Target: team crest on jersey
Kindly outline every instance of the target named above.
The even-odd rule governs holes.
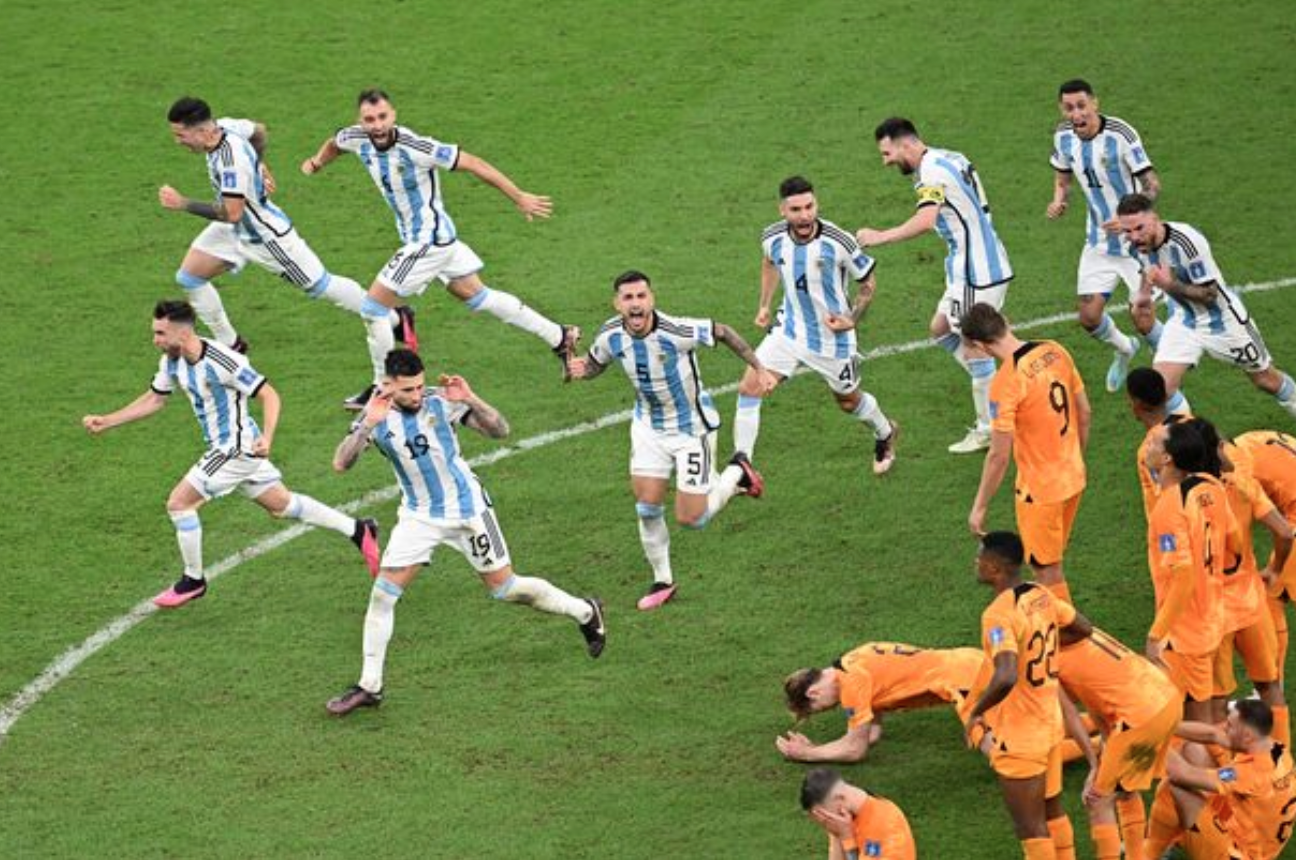
[[[1174,534],[1161,534],[1158,538],[1158,545],[1161,552],[1171,552],[1176,550],[1177,544]]]

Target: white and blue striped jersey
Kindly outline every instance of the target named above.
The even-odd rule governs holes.
[[[696,351],[699,346],[714,347],[714,323],[707,319],[669,316],[655,311],[652,330],[642,338],[633,337],[625,328],[619,316],[608,320],[601,328],[589,350],[589,355],[602,366],[618,361],[636,390],[635,419],[657,431],[700,436],[720,427],[720,419],[710,393],[704,388],[697,362]]]
[[[435,520],[465,521],[479,515],[489,507],[489,501],[477,477],[461,453],[455,425],[461,424],[471,410],[466,404],[445,399],[441,388],[428,388],[420,411],[411,415],[393,406],[385,419],[371,430],[370,439],[391,463],[402,492],[402,507]]]
[[[1196,228],[1184,223],[1166,221],[1166,239],[1157,249],[1146,253],[1134,249],[1135,256],[1143,270],[1154,266],[1165,265],[1177,281],[1187,284],[1217,284],[1219,291],[1216,300],[1209,303],[1191,301],[1166,294],[1169,311],[1167,323],[1176,320],[1187,328],[1204,333],[1222,334],[1227,324],[1236,323],[1245,325],[1249,320],[1249,315],[1239,295],[1226,285],[1206,239]]]
[[[948,251],[945,263],[947,287],[987,288],[1012,280],[1013,272],[1005,250],[993,226],[989,204],[974,167],[963,154],[929,147],[921,158],[914,182],[918,208],[934,205],[939,207],[935,229],[947,243]]]
[[[260,160],[250,142],[255,130],[255,123],[245,119],[222,118],[216,121],[223,133],[218,145],[206,156],[210,182],[217,198],[228,197],[244,199],[244,213],[235,227],[240,239],[255,244],[286,235],[292,228],[291,219],[269,200],[260,171]]]
[[[824,322],[829,314],[848,316],[853,311],[849,285],[867,278],[875,268],[875,261],[861,250],[854,237],[834,224],[820,219],[813,238],[803,244],[797,242],[785,219],[765,228],[761,242],[763,255],[778,270],[783,289],[780,331],[784,336],[820,356],[844,359],[854,356],[857,346],[855,330],[834,331]]]
[[[152,391],[166,396],[178,390],[187,394],[208,448],[230,454],[251,452],[253,443],[260,435],[260,431],[249,410],[249,404],[266,381],[262,375],[250,366],[244,356],[214,341],[202,338],[202,351],[197,361],[191,364],[183,356],[173,359],[165,355],[161,356],[159,368],[151,384]]]
[[[442,202],[437,170],[453,170],[459,158],[459,146],[421,135],[397,125],[395,142],[384,150],[375,146],[361,126],[355,125],[338,130],[333,141],[340,150],[355,153],[364,165],[394,214],[398,232],[404,244],[450,245],[457,238],[455,227]]]
[[[1128,256],[1130,252],[1127,244],[1119,234],[1111,235],[1102,230],[1101,225],[1116,217],[1117,205],[1122,197],[1138,190],[1136,177],[1152,169],[1153,165],[1138,134],[1133,127],[1116,117],[1100,116],[1099,132],[1091,139],[1085,140],[1075,133],[1071,122],[1063,121],[1056,129],[1050,163],[1057,171],[1073,173],[1085,195],[1088,213],[1086,243],[1111,256]]]

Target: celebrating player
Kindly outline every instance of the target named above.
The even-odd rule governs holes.
[[[359,123],[340,130],[300,165],[307,176],[318,172],[344,152],[356,154],[393,212],[402,245],[376,277],[363,304],[362,313],[369,327],[371,352],[380,363],[393,343],[389,330],[381,325],[399,305],[423,293],[434,278],[445,283],[450,293],[476,311],[484,311],[509,324],[535,335],[549,345],[563,364],[564,372],[581,333],[576,327],[559,325],[533,310],[510,293],[487,287],[479,276],[483,263],[469,246],[458,238],[458,231],[442,201],[439,171],[466,171],[494,187],[511,200],[528,221],[551,216],[551,199],[521,190],[504,172],[456,145],[423,136],[396,123],[396,111],[385,91],[369,88],[358,95]],[[374,391],[370,388],[347,400],[346,407],[360,410]],[[417,350],[417,342],[407,337],[407,346]]]
[[[1091,336],[1111,346],[1115,355],[1105,378],[1108,392],[1119,391],[1140,342],[1124,334],[1106,311],[1108,299],[1122,281],[1133,298],[1141,285],[1138,265],[1122,237],[1116,209],[1121,197],[1137,189],[1154,201],[1160,190],[1160,181],[1138,133],[1126,121],[1099,113],[1099,103],[1089,83],[1078,78],[1063,83],[1059,89],[1059,108],[1064,119],[1057,127],[1053,143],[1054,193],[1045,213],[1050,220],[1060,218],[1067,210],[1073,174],[1078,180],[1087,204],[1086,244],[1080,258],[1077,281],[1079,323]],[[1155,350],[1161,328],[1150,305],[1135,309],[1135,325]]]
[[[798,175],[779,184],[781,220],[763,231],[760,300],[754,324],[769,331],[756,350],[761,361],[782,383],[802,365],[813,369],[828,385],[840,409],[872,427],[875,436],[873,470],[878,476],[887,472],[894,463],[897,426],[883,414],[874,396],[861,389],[856,330],[875,292],[874,263],[847,232],[820,218],[813,185]],[[747,370],[740,383],[734,433],[734,449],[752,457],[759,430],[761,404],[768,391],[756,371]],[[771,301],[780,283],[783,288],[783,301],[777,323],[771,313]],[[853,301],[848,295],[848,281],[858,283]]]
[[[695,353],[698,348],[722,343],[747,363],[758,385],[767,392],[776,382],[747,343],[727,325],[706,319],[669,316],[656,310],[655,295],[648,276],[632,269],[614,279],[616,316],[604,323],[587,356],[572,359],[569,365],[573,379],[592,379],[614,362],[619,363],[636,389],[637,400],[631,430],[631,476],[642,546],[653,570],[654,582],[637,606],[644,611],[655,609],[674,597],[677,589],[671,568],[669,532],[664,521],[664,504],[671,472],[677,472],[676,520],[690,529],[704,528],[738,492],[759,498],[764,482],[743,451],[736,452],[720,475],[715,475],[715,444],[719,418],[710,395],[703,387]]]
[[[292,492],[283,483],[280,471],[268,460],[280,413],[280,398],[272,386],[239,354],[213,340],[199,337],[193,328],[197,317],[191,305],[177,301],[160,301],[154,309],[152,327],[153,343],[163,354],[150,389],[128,405],[106,415],[90,414],[81,419],[84,427],[93,435],[150,416],[165,407],[173,391],[187,394],[207,444],[207,451],[172,490],[165,506],[175,528],[185,572],[174,585],[157,595],[153,602],[161,608],[175,608],[206,594],[202,552],[202,528],[198,511],[208,501],[239,490],[274,516],[294,519],[346,535],[358,546],[372,574],[377,572],[379,550],[377,524],[370,519],[356,520],[305,495]],[[258,426],[248,407],[254,398],[262,403],[264,427]]]
[[[517,575],[489,496],[460,452],[456,427],[462,425],[496,440],[507,436],[510,427],[500,412],[474,393],[462,376],[441,376],[441,387],[426,389],[423,363],[415,352],[399,348],[388,355],[383,391],[368,400],[364,411],[335,452],[333,467],[340,472],[351,468],[368,445],[376,445],[392,466],[402,490],[399,518],[381,560],[381,570],[374,583],[364,624],[362,673],[359,682],[327,703],[328,712],[341,716],[358,708],[378,706],[384,699],[383,673],[387,648],[393,633],[395,605],[438,546],[448,545],[469,560],[493,598],[572,618],[579,624],[591,657],[599,657],[606,643],[606,633],[601,602],[596,598],[576,598],[542,578]]]
[[[875,136],[884,166],[895,166],[903,176],[916,176],[917,212],[903,224],[884,230],[864,227],[855,234],[864,249],[911,239],[934,229],[947,242],[948,252],[945,261],[945,291],[930,322],[930,335],[966,369],[970,376],[977,422],[964,438],[948,447],[952,453],[972,453],[990,447],[989,386],[995,369],[993,359],[971,348],[959,335],[959,320],[976,304],[987,304],[996,309],[1002,309],[1013,273],[1007,254],[995,231],[985,193],[972,163],[961,153],[927,147],[910,120],[892,117],[876,127]]]

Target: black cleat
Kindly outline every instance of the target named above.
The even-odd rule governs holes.
[[[326,708],[329,713],[338,716],[343,716],[358,708],[379,706],[384,698],[382,691],[374,692],[367,691],[358,685],[353,685],[341,694],[326,703]]]
[[[374,385],[370,385],[361,391],[343,401],[344,409],[351,411],[363,411],[378,388]]]
[[[760,498],[763,493],[764,485],[763,478],[751,463],[747,455],[741,451],[736,451],[730,460],[730,464],[738,466],[743,473],[738,483],[738,487],[742,493],[754,499]]]
[[[893,420],[891,422],[892,432],[884,439],[875,440],[873,471],[875,475],[882,475],[888,472],[894,464],[896,456],[896,443],[900,429],[899,424]]]
[[[381,551],[379,543],[379,527],[376,520],[370,518],[356,519],[355,531],[350,538],[361,552],[371,577],[377,577],[380,570]]]
[[[397,323],[393,327],[393,332],[396,340],[403,343],[405,347],[417,353],[419,343],[415,327],[415,312],[410,306],[400,305],[395,310],[399,318]]]
[[[559,344],[553,348],[553,352],[560,360],[563,370],[563,382],[571,380],[570,360],[576,356],[577,346],[581,337],[581,330],[576,326],[562,325],[562,338]]]
[[[606,644],[606,629],[603,614],[603,603],[598,597],[591,597],[584,600],[592,608],[592,615],[589,621],[580,625],[580,629],[587,643],[587,649],[590,656],[596,658],[600,656]]]

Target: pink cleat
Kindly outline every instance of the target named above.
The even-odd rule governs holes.
[[[379,542],[379,528],[375,520],[366,518],[356,520],[356,527],[351,539],[361,552],[363,556],[371,577],[376,578],[379,572],[381,553]]]
[[[661,606],[672,599],[677,591],[677,586],[672,583],[655,582],[648,593],[637,602],[637,608],[642,611],[651,611]]]
[[[204,596],[207,589],[207,584],[205,580],[199,580],[183,576],[177,583],[160,593],[153,598],[153,603],[160,608],[178,608],[186,603]]]

